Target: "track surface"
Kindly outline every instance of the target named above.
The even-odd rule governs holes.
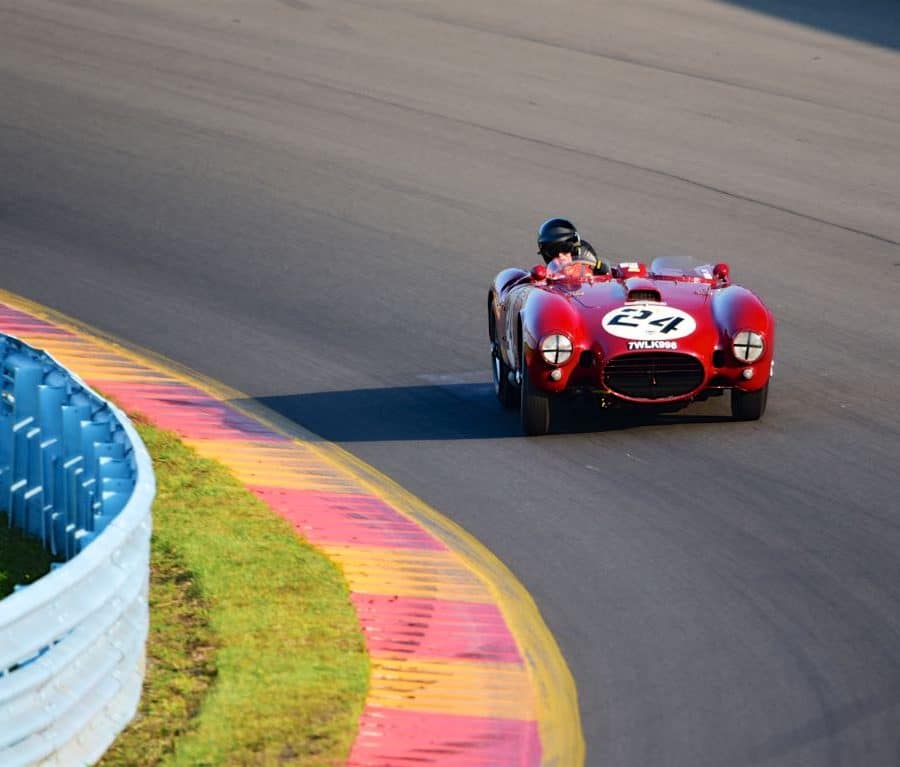
[[[0,0],[0,241],[4,287],[177,359],[256,397],[355,452],[471,531],[512,568],[537,600],[578,682],[589,765],[897,765],[900,759],[900,494],[898,490],[900,343],[900,26],[895,5],[875,2],[818,16],[795,4],[627,0],[599,3],[294,0],[121,0]],[[777,375],[763,422],[730,423],[724,398],[653,423],[591,423],[575,434],[523,440],[514,416],[500,411],[489,389],[484,304],[489,280],[501,266],[533,263],[533,231],[544,216],[568,214],[614,260],[684,252],[731,263],[734,276],[764,296],[779,318]]]

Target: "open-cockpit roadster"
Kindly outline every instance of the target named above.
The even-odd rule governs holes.
[[[752,291],[732,283],[727,264],[692,266],[679,259],[660,258],[651,264],[623,263],[600,275],[592,264],[576,261],[555,272],[542,264],[528,271],[511,267],[498,273],[488,295],[488,316],[494,385],[498,398],[505,407],[520,407],[522,430],[529,435],[546,434],[552,427],[555,412],[573,394],[592,396],[601,408],[628,406],[666,411],[677,410],[696,400],[730,390],[732,415],[739,420],[760,419],[765,409],[773,362],[775,325],[773,315]]]

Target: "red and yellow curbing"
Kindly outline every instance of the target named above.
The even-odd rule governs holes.
[[[149,353],[132,350],[72,320],[22,298],[0,291],[0,330],[46,350],[93,387],[115,398],[125,409],[143,413],[157,426],[174,431],[201,455],[219,460],[276,512],[343,569],[366,639],[372,667],[369,694],[347,767],[390,767],[412,763],[448,767],[579,767],[585,759],[574,681],[532,598],[498,559],[467,533],[366,464],[229,389]]]

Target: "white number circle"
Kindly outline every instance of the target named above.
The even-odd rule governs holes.
[[[620,338],[632,340],[672,340],[686,337],[696,330],[696,322],[692,316],[685,312],[673,307],[653,305],[626,305],[608,312],[602,319],[602,327],[608,333]]]

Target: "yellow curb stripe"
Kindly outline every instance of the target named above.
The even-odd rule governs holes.
[[[529,720],[534,716],[535,706],[528,674],[520,668],[509,664],[474,663],[459,661],[435,661],[384,659],[373,657],[371,664],[371,682],[367,705],[408,710],[418,710],[466,716],[477,716]]]
[[[340,565],[352,591],[393,596],[446,599],[453,601],[491,603],[495,600],[483,582],[472,573],[452,551],[424,551],[342,545],[319,546],[328,557]]]
[[[165,380],[167,376],[148,367],[140,366],[116,353],[104,350],[95,344],[78,337],[67,337],[49,336],[44,338],[28,336],[29,343],[50,352],[55,359],[65,366],[75,371],[84,379],[91,378],[106,380],[145,382],[149,380]]]
[[[343,472],[337,473],[330,467],[323,465],[318,455],[300,443],[288,442],[281,444],[246,443],[235,440],[184,439],[185,443],[193,447],[205,456],[219,461],[228,467],[240,481],[252,485],[261,485],[290,490],[312,490],[326,492],[361,492],[361,487]]]

